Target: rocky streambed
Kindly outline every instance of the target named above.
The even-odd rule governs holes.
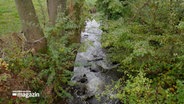
[[[75,83],[74,91],[73,93],[74,99],[69,101],[69,104],[119,104],[118,100],[113,100],[108,97],[100,96],[101,100],[97,100],[96,96],[100,94],[105,90],[105,86],[112,83],[112,80],[117,80],[117,74],[115,68],[119,65],[114,65],[110,62],[107,60],[106,55],[101,45],[101,41],[102,30],[100,30],[100,24],[94,20],[87,20],[86,23],[85,31],[81,33],[81,46],[78,52],[76,57],[74,70],[74,74],[71,80]],[[109,94],[110,97],[113,94]]]

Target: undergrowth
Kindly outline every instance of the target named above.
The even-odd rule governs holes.
[[[73,85],[70,81],[72,74],[73,67],[76,53],[77,53],[78,45],[77,43],[73,43],[69,40],[74,33],[77,27],[80,32],[83,26],[85,18],[81,12],[81,20],[75,20],[70,18],[62,13],[58,16],[57,25],[53,26],[48,25],[47,14],[43,14],[43,11],[46,11],[45,5],[45,1],[39,0],[41,1],[34,2],[35,7],[36,5],[36,10],[39,15],[38,16],[40,20],[41,25],[44,30],[45,36],[47,40],[47,53],[44,54],[38,53],[35,54],[32,50],[23,51],[18,47],[14,47],[14,51],[13,51],[7,47],[3,47],[5,50],[1,50],[2,54],[6,53],[0,60],[0,86],[1,84],[0,90],[1,94],[0,103],[15,104],[21,104],[19,103],[30,104],[34,103],[43,104],[49,104],[56,103],[60,102],[64,104],[67,99],[73,99],[69,91]],[[13,99],[11,93],[14,90],[28,90],[39,93],[41,96],[38,98],[19,98]],[[17,27],[16,31],[19,31],[19,21],[15,21],[19,17],[13,17],[9,20],[16,22]],[[6,31],[0,31],[4,34],[9,31],[13,31],[15,30],[8,29],[4,24],[3,28],[8,30]],[[2,21],[8,22],[3,16]],[[17,15],[15,11],[14,5],[12,11]],[[10,27],[12,25],[6,24]],[[5,5],[5,3],[2,4]]]
[[[42,104],[48,103],[48,104],[60,101],[63,102],[65,101],[62,99],[72,98],[72,96],[68,92],[71,88],[68,86],[72,86],[70,79],[72,75],[72,70],[77,49],[77,44],[73,44],[69,43],[69,36],[61,34],[59,30],[67,25],[70,25],[68,21],[65,21],[66,24],[59,28],[55,27],[51,27],[47,32],[48,48],[47,54],[39,54],[33,55],[30,50],[21,52],[20,50],[15,51],[13,52],[9,51],[9,55],[4,57],[1,62],[1,72],[4,76],[5,77],[1,76],[0,81],[2,85],[3,83],[4,88],[9,87],[9,89],[6,89],[4,93],[4,97],[2,97],[0,101],[4,102],[5,101],[8,103],[26,103],[30,104],[35,103],[44,103]],[[31,98],[27,99],[23,98],[8,100],[6,100],[11,98],[11,94],[6,92],[11,92],[11,90],[29,90],[37,92],[41,95],[39,99],[37,98]],[[11,79],[15,77],[16,78],[12,81],[16,83],[15,85],[11,87],[8,85],[6,85],[7,82],[13,80]],[[52,35],[54,30],[56,34]],[[7,72],[6,76],[2,73],[6,73]],[[20,84],[19,82],[15,81],[20,80]]]
[[[183,1],[172,1],[168,0],[164,1],[154,0],[127,0],[109,1],[103,2],[102,0],[98,0],[99,5],[109,5],[105,8],[101,9],[104,13],[108,20],[104,20],[102,28],[103,32],[102,43],[103,47],[107,49],[108,58],[112,61],[120,64],[119,68],[117,69],[122,75],[113,88],[112,92],[117,92],[116,96],[112,97],[119,99],[122,103],[129,104],[165,104],[180,104],[184,103],[183,100],[184,92],[183,94],[184,83],[183,85],[184,77],[184,66],[183,62],[184,58],[183,56],[184,52],[183,23]],[[122,9],[127,7],[131,7],[128,9]],[[122,8],[118,8],[120,4]],[[129,12],[130,14],[125,14]],[[109,92],[109,89],[106,90]]]

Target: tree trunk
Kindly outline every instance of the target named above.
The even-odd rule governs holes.
[[[76,43],[80,43],[80,37],[81,31],[83,27],[83,24],[80,23],[84,23],[83,22],[82,18],[85,18],[81,15],[83,15],[83,10],[84,2],[86,1],[82,0],[79,0],[75,2],[74,6],[75,12],[74,11],[75,25],[76,23],[78,27],[75,29],[75,31],[73,39],[74,39],[73,42]]]
[[[61,9],[63,10],[61,10],[64,14],[66,10],[66,4],[67,0],[60,0],[61,2]]]
[[[64,14],[66,7],[66,0],[47,0],[47,5],[49,17],[49,20],[52,25],[55,25],[57,19],[58,13],[63,12]]]
[[[42,52],[46,51],[46,40],[44,36],[44,34],[40,26],[38,19],[36,15],[35,9],[33,5],[32,0],[15,0],[16,5],[18,10],[19,15],[21,20],[23,32],[25,36],[26,40],[25,47],[27,48],[24,50],[32,49],[30,50],[35,50],[35,52],[42,51]]]
[[[67,9],[69,17],[74,20],[74,1],[72,0],[67,1],[70,2],[68,4],[68,8]]]

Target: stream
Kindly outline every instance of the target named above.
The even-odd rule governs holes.
[[[113,96],[113,94],[108,94],[108,96],[100,96],[101,100],[97,100],[96,96],[104,92],[105,90],[105,86],[109,84],[112,84],[112,80],[117,80],[117,74],[116,70],[115,70],[118,65],[114,65],[110,62],[108,61],[104,50],[101,45],[101,40],[102,30],[100,30],[100,23],[99,23],[94,20],[89,20],[87,21],[86,22],[85,31],[81,33],[81,46],[77,54],[75,62],[74,73],[73,77],[72,77],[71,81],[75,83],[75,85],[73,95],[74,96],[73,100],[69,100],[69,104],[120,104],[118,100],[114,99],[109,99],[110,96]]]

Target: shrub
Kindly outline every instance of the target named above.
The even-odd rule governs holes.
[[[109,59],[110,59],[114,62],[121,64],[117,71],[124,73],[121,79],[125,79],[125,86],[121,85],[118,86],[118,89],[123,89],[118,92],[118,97],[122,102],[135,103],[153,103],[156,101],[159,103],[178,103],[182,100],[173,96],[181,96],[176,92],[181,90],[175,86],[183,86],[183,84],[179,85],[177,81],[183,81],[184,66],[183,61],[184,48],[183,27],[182,17],[181,17],[183,9],[182,1],[173,1],[165,0],[167,1],[151,0],[134,0],[134,2],[130,2],[131,12],[135,15],[128,15],[124,18],[120,18],[116,20],[109,20],[105,21],[102,28],[104,31],[103,38],[102,36],[103,47],[107,49]],[[144,81],[148,83],[140,83],[140,81]],[[106,12],[112,12],[107,10]],[[143,72],[144,74],[140,74]],[[157,93],[157,95],[153,94]],[[142,70],[142,72],[139,71]]]
[[[108,19],[117,19],[123,16],[126,17],[126,16],[131,14],[129,3],[133,0],[104,0],[106,1],[102,0],[97,0],[97,4],[96,2],[98,9],[99,7],[99,10],[103,12]]]

